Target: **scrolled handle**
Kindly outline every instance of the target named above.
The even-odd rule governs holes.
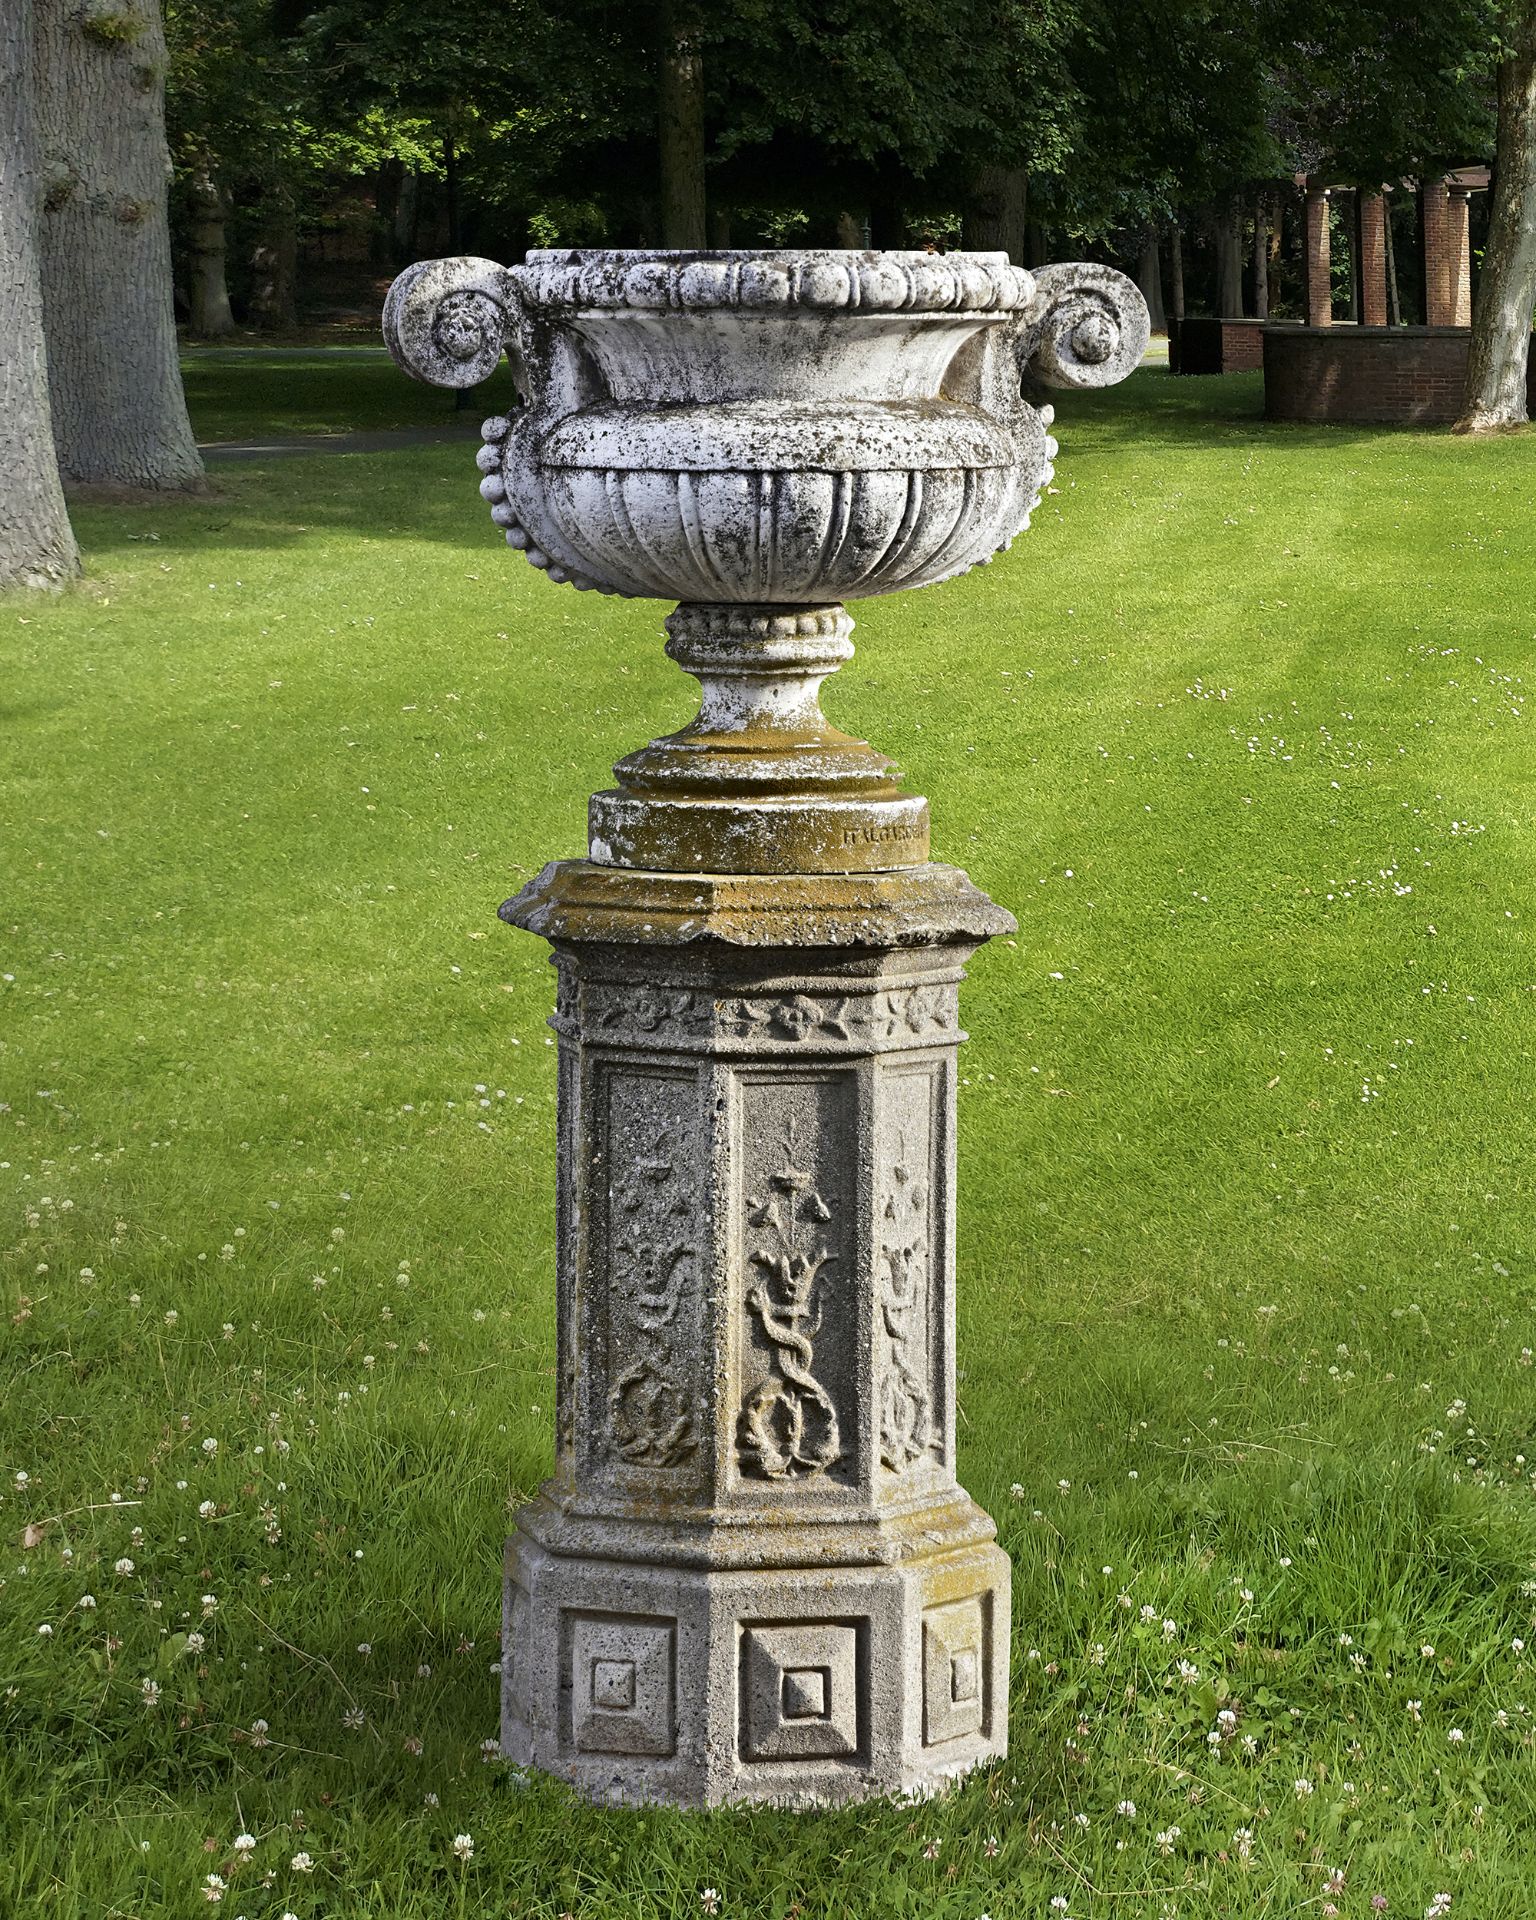
[[[473,387],[488,378],[506,350],[516,363],[516,295],[506,269],[486,258],[460,257],[419,262],[402,272],[391,285],[384,305],[383,334],[392,357],[403,370],[424,383],[451,388]]]
[[[1134,282],[1116,270],[1093,263],[1064,263],[1035,268],[1036,292],[1015,350],[1022,379],[1051,388],[1094,388],[1111,386],[1126,378],[1138,366],[1150,339],[1150,320],[1145,300]]]

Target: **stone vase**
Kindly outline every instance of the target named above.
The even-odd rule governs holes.
[[[559,1043],[556,1468],[505,1550],[503,1750],[598,1797],[698,1805],[738,1800],[816,1804],[933,1787],[1006,1751],[1010,1578],[993,1525],[955,1480],[955,1103],[959,985],[968,956],[1014,922],[955,869],[929,861],[927,802],[901,791],[884,756],[825,721],[818,688],[852,653],[846,601],[940,581],[989,561],[1027,526],[1057,456],[1044,388],[1109,384],[1135,367],[1147,342],[1146,311],[1132,282],[1099,266],[1015,269],[1002,254],[557,252],[508,270],[485,260],[428,261],[400,276],[386,306],[386,338],[406,370],[442,385],[474,385],[508,352],[526,405],[485,425],[480,490],[508,543],[560,585],[676,601],[666,651],[702,684],[691,725],[626,757],[589,805],[589,859],[548,866],[501,914],[552,944]]]

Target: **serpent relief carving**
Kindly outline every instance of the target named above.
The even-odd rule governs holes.
[[[776,1356],[776,1369],[747,1397],[739,1422],[739,1458],[744,1469],[772,1480],[808,1478],[822,1473],[843,1457],[838,1415],[831,1397],[811,1369],[822,1315],[813,1301],[821,1271],[836,1258],[821,1231],[833,1218],[810,1173],[796,1166],[793,1133],[785,1143],[780,1170],[769,1177],[767,1197],[751,1196],[747,1218],[757,1241],[748,1258],[757,1275],[746,1286],[746,1304],[757,1316]]]

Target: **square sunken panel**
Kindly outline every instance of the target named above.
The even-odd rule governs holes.
[[[652,1756],[670,1756],[676,1745],[674,1702],[675,1622],[663,1619],[578,1614],[570,1617],[571,1738],[577,1751]]]
[[[859,1750],[860,1701],[857,1627],[844,1623],[818,1623],[789,1626],[757,1625],[745,1628],[741,1643],[744,1757],[752,1761],[852,1755]]]
[[[986,1627],[982,1598],[978,1596],[930,1608],[923,1613],[924,1744],[930,1746],[981,1733],[984,1722],[987,1668]]]

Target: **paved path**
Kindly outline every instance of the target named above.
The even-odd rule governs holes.
[[[479,413],[466,412],[459,421],[439,426],[421,426],[391,430],[262,437],[231,441],[198,442],[206,463],[218,463],[268,460],[273,458],[308,454],[386,452],[419,445],[453,442],[470,443],[479,441]]]

